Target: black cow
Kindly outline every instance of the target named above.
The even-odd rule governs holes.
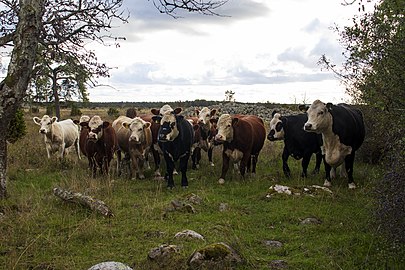
[[[308,116],[308,120],[304,125],[305,131],[318,133],[322,135],[325,158],[325,162],[326,179],[324,185],[331,186],[330,177],[331,167],[335,168],[341,164],[344,163],[348,177],[348,184],[350,189],[355,188],[356,186],[353,179],[353,167],[355,155],[355,151],[360,147],[364,140],[365,134],[365,128],[363,118],[361,111],[347,104],[342,104],[334,105],[330,103],[325,104],[319,100],[315,100],[307,111]]]
[[[312,154],[316,153],[316,164],[314,169],[314,173],[318,173],[322,159],[321,147],[322,141],[321,135],[318,134],[305,132],[302,128],[308,118],[306,114],[283,116],[275,111],[273,111],[272,116],[273,117],[270,123],[270,130],[267,139],[271,141],[284,140],[284,147],[282,155],[283,167],[283,171],[286,177],[291,177],[291,172],[287,162],[290,155],[297,160],[302,159],[302,170],[301,177],[307,177],[307,170]]]
[[[177,108],[173,111],[164,113],[163,115],[156,115],[153,117],[154,121],[160,121],[160,126],[158,134],[158,143],[163,153],[166,164],[166,178],[168,182],[168,188],[174,188],[173,172],[175,167],[174,162],[180,159],[180,169],[182,176],[181,184],[183,188],[188,186],[188,182],[186,174],[188,161],[189,159],[194,138],[194,131],[192,125],[182,116],[177,114],[181,113],[181,108]]]

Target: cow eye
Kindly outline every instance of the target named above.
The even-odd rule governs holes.
[[[174,128],[175,126],[175,122],[173,122],[170,124],[171,128]]]
[[[138,131],[142,131],[144,129],[140,128],[139,127]]]
[[[50,125],[52,123],[48,122],[47,125]]]
[[[322,111],[318,112],[318,115],[323,115],[323,113],[325,112]]]

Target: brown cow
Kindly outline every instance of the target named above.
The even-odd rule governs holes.
[[[102,119],[96,115],[91,118],[89,122],[82,122],[81,125],[83,128],[87,126],[89,131],[85,145],[85,149],[89,162],[89,166],[92,172],[93,176],[96,176],[97,168],[99,168],[102,174],[109,175],[109,166],[115,152],[117,148],[117,141],[116,134],[114,130],[111,126],[109,122],[100,120]]]
[[[252,165],[252,173],[255,175],[258,156],[264,144],[266,133],[263,120],[256,116],[251,115],[237,116],[232,116],[228,114],[224,114],[219,117],[217,125],[218,131],[214,142],[223,144],[223,151],[222,158],[223,156],[222,172],[218,183],[223,184],[225,181],[225,177],[229,167],[230,158],[235,162],[240,161],[240,175],[244,176],[246,168],[250,171],[250,165]]]
[[[150,128],[151,124],[150,122],[145,121],[139,117],[131,118],[124,116],[120,116],[113,122],[112,126],[117,134],[117,138],[119,149],[117,153],[118,159],[118,164],[120,167],[121,161],[121,152],[128,153],[131,161],[130,171],[130,175],[132,179],[136,179],[137,175],[141,179],[145,178],[143,171],[144,169],[145,158],[149,154],[149,150],[152,144],[152,136]]]
[[[212,158],[214,145],[213,140],[217,132],[216,129],[216,121],[215,123],[210,120],[214,119],[218,116],[216,116],[217,110],[215,109],[210,110],[208,107],[205,107],[200,110],[196,109],[196,112],[198,116],[198,123],[201,127],[202,128],[200,132],[201,135],[203,140],[205,140],[207,145],[207,149],[202,149],[207,152],[208,156],[208,160],[211,166],[214,166],[213,160]]]

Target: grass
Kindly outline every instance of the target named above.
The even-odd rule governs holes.
[[[187,269],[186,262],[194,250],[210,243],[225,242],[235,248],[246,261],[237,269],[269,269],[269,263],[273,260],[285,260],[290,269],[397,269],[405,267],[403,250],[393,252],[379,236],[373,222],[373,205],[372,192],[377,179],[381,176],[380,168],[356,162],[354,176],[359,187],[355,190],[348,190],[346,180],[337,178],[332,189],[334,195],[304,196],[291,196],[283,195],[266,198],[268,188],[275,183],[298,187],[323,183],[323,168],[321,174],[304,179],[300,178],[300,161],[288,160],[293,174],[290,180],[282,175],[281,156],[282,142],[266,143],[259,159],[257,176],[242,179],[230,170],[224,186],[216,184],[221,170],[220,149],[215,149],[214,154],[215,167],[208,166],[207,158],[204,154],[200,170],[188,170],[189,188],[185,190],[180,188],[180,177],[174,178],[178,188],[167,190],[164,182],[152,179],[152,171],[147,171],[147,179],[137,181],[116,177],[114,170],[110,177],[89,178],[86,160],[77,161],[72,152],[64,162],[47,159],[42,139],[29,114],[25,117],[29,134],[13,145],[9,145],[9,175],[8,190],[10,197],[0,202],[0,269],[87,269],[93,265],[105,261],[119,261],[138,269]],[[77,205],[65,203],[52,194],[52,188],[57,186],[90,195],[107,203],[114,213],[114,217],[107,218]],[[148,251],[162,244],[174,244],[180,246],[180,252],[170,266],[162,267],[147,260]],[[202,205],[193,205],[196,210],[195,214],[178,211],[168,211],[172,200],[184,200],[191,192],[203,198]],[[174,234],[189,228],[203,235],[206,241],[188,241],[175,239]],[[301,221],[308,217],[315,217],[323,223],[316,225],[301,225]],[[270,248],[264,245],[265,240],[276,240],[283,243],[282,248]],[[90,115],[99,114],[105,119],[110,119],[106,114],[106,110],[84,112]],[[222,203],[228,204],[228,210],[221,212],[218,207]]]

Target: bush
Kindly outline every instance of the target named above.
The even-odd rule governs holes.
[[[31,113],[39,113],[39,108],[37,107],[31,107],[30,110]]]
[[[25,136],[27,132],[26,129],[26,125],[24,119],[24,114],[22,110],[18,110],[15,115],[13,120],[10,123],[7,130],[7,141],[10,143],[14,143],[19,139]]]
[[[126,111],[126,116],[130,118],[135,118],[137,115],[136,109],[132,107],[130,109],[129,107]]]
[[[109,108],[107,112],[108,115],[111,116],[118,117],[119,115],[119,113],[118,109],[114,108]]]
[[[79,109],[77,105],[73,104],[71,106],[71,110],[70,115],[73,116],[81,116],[82,114],[81,110]]]
[[[48,105],[46,108],[46,113],[44,114],[51,116],[54,114],[55,109],[54,105]]]

